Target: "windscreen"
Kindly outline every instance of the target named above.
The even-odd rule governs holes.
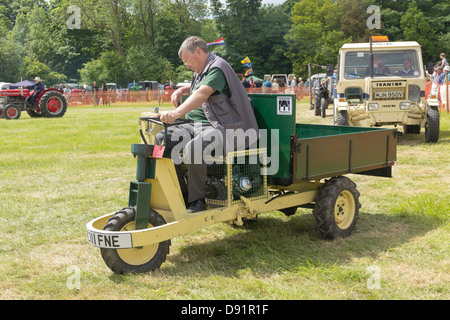
[[[414,50],[391,50],[389,51],[377,51],[373,52],[373,76],[376,77],[396,76],[405,77],[419,77],[421,72],[417,52]],[[370,55],[368,50],[366,51],[361,50],[361,51],[346,52],[345,57],[344,76],[346,79],[367,77],[371,75],[370,66]]]

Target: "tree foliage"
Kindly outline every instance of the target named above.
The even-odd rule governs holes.
[[[0,0],[0,81],[16,82],[23,78],[41,77],[49,84],[65,81],[100,82],[115,82],[123,86],[134,80],[180,81],[189,80],[191,72],[183,66],[177,54],[179,45],[188,35],[199,35],[209,43],[222,37],[227,45],[209,47],[217,54],[227,59],[238,73],[244,73],[246,69],[240,61],[249,56],[256,76],[277,73],[293,73],[305,77],[308,62],[323,65],[337,62],[338,51],[344,42],[366,42],[371,34],[387,34],[391,41],[414,40],[422,44],[424,62],[437,62],[440,52],[450,52],[450,4],[445,0],[287,0],[281,5],[264,5],[261,0],[32,0]],[[377,5],[381,10],[381,29],[368,29],[366,22],[369,15],[366,8],[370,5]],[[67,10],[71,5],[80,8],[80,28],[69,28],[67,23],[73,12]]]

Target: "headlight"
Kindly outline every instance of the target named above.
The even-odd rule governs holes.
[[[410,108],[410,103],[408,102],[401,102],[400,105],[400,110],[409,110]]]
[[[370,111],[374,111],[378,110],[378,103],[369,103],[368,106],[368,110]]]
[[[412,102],[420,102],[420,87],[416,85],[409,85],[408,88],[408,99]]]

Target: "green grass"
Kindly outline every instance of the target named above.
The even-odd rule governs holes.
[[[0,299],[347,299],[450,299],[450,216],[449,169],[450,115],[441,112],[441,140],[435,144],[425,144],[424,134],[400,137],[398,143],[398,155],[392,179],[353,175],[348,176],[358,184],[362,206],[356,231],[349,238],[332,241],[323,241],[314,229],[312,211],[300,208],[295,216],[288,217],[278,211],[262,214],[256,224],[240,227],[218,224],[172,240],[171,252],[161,269],[151,274],[119,276],[112,273],[105,265],[98,250],[87,243],[85,225],[92,219],[127,206],[129,181],[135,179],[135,161],[131,154],[131,144],[139,141],[137,120],[141,112],[151,110],[151,105],[70,108],[62,119],[32,119],[25,114],[17,121],[0,120],[0,220],[2,227],[0,234]],[[306,103],[298,104],[300,122],[331,123],[331,109],[326,119],[313,116]],[[69,285],[74,269],[80,271],[80,288],[70,289]],[[373,278],[372,267],[379,271],[379,287],[369,286]]]

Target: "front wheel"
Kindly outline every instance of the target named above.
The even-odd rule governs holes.
[[[3,110],[3,117],[8,120],[15,120],[20,118],[21,114],[21,112],[20,108],[14,105],[7,105]]]
[[[342,176],[338,177],[334,177],[327,181],[319,190],[318,196],[315,198],[316,205],[313,211],[315,218],[315,226],[321,236],[326,239],[334,239],[339,237],[343,238],[349,236],[355,228],[356,223],[359,217],[359,210],[361,206],[359,202],[359,193],[356,188],[356,184],[347,177]]]
[[[425,135],[426,143],[435,143],[437,142],[439,138],[440,116],[439,111],[437,107],[429,107],[427,111],[427,114],[428,122],[425,126]]]
[[[337,115],[337,125],[340,126],[347,126],[349,125],[348,116],[348,111],[346,110],[338,110]]]
[[[170,239],[162,242],[137,248],[123,249],[110,249],[102,248],[101,253],[102,257],[106,264],[113,272],[118,274],[137,273],[144,273],[158,269],[165,260],[169,252],[169,248],[171,244]],[[107,231],[131,231],[135,230],[135,217],[136,211],[135,207],[127,207],[115,213],[107,222],[103,229]],[[162,216],[154,210],[150,209],[150,214],[148,228],[164,225],[166,222]]]

